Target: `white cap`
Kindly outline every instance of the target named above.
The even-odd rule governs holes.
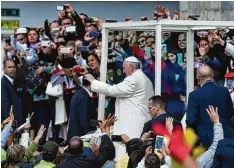
[[[140,63],[138,59],[136,57],[132,56],[131,56],[127,58],[123,61],[127,62]]]

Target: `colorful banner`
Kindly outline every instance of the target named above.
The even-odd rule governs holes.
[[[20,21],[18,20],[1,20],[1,28],[3,29],[10,30],[14,30],[20,27]]]

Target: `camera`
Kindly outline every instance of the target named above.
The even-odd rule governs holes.
[[[19,28],[16,30],[16,34],[26,34],[27,33],[27,29],[25,28]]]
[[[97,120],[91,119],[90,122],[90,126],[95,126],[95,127],[99,126],[99,122],[103,122],[101,120]],[[82,69],[81,68],[81,70],[82,70]]]
[[[111,138],[112,141],[115,142],[122,142],[122,137],[119,135],[112,135]]]
[[[59,33],[60,29],[58,26],[57,28],[53,28],[51,31],[51,33]]]
[[[66,10],[66,6],[57,6],[56,10],[57,8],[57,11],[62,11]]]
[[[78,49],[76,50],[83,52],[88,52],[89,50],[88,46],[81,46],[76,48]]]
[[[60,51],[62,54],[69,54],[71,52],[70,48],[69,48],[63,47],[65,48],[61,48]]]
[[[52,42],[48,40],[43,40],[45,41],[41,41],[41,46],[44,47],[51,47],[49,46],[53,43]]]
[[[68,26],[67,28],[66,26],[65,32],[68,33],[75,33],[76,31],[76,26]]]

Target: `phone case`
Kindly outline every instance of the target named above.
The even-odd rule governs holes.
[[[177,62],[179,65],[183,64],[183,57],[182,53],[178,53],[177,56]]]
[[[90,32],[89,35],[89,37],[96,37],[100,34],[97,32]]]
[[[155,150],[158,150],[162,149],[163,145],[164,137],[162,136],[156,136],[155,145]]]

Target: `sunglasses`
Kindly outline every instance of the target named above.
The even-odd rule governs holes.
[[[19,38],[21,39],[17,39],[17,41],[23,41],[25,39],[23,38]]]
[[[138,43],[142,43],[146,41],[144,40],[140,40],[142,41],[138,41]]]
[[[72,23],[63,23],[63,25],[72,25]]]

